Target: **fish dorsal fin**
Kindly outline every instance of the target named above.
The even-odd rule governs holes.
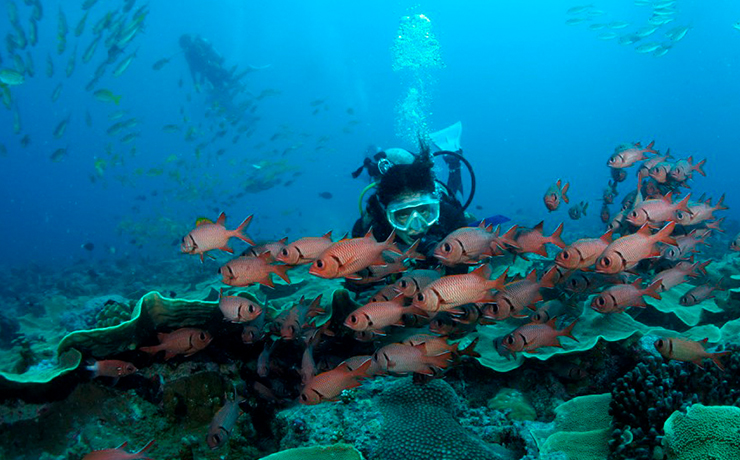
[[[330,240],[332,239],[332,231],[330,230],[321,237]]]
[[[632,284],[631,282],[632,286],[633,286],[639,289],[641,287],[642,279],[638,277]]]
[[[197,227],[204,224],[213,224],[213,220],[212,222],[209,218],[204,217],[200,217],[196,219],[196,227]]]
[[[279,240],[278,241],[278,242],[284,245],[287,244],[288,238],[287,236]]]
[[[225,212],[221,212],[218,217],[216,223],[218,225],[225,226],[226,218]]]
[[[129,442],[125,441],[123,443],[116,448],[116,450],[120,450],[125,448]]]
[[[543,233],[544,225],[544,221],[540,221],[533,229],[534,231],[538,231],[541,233]]]
[[[373,234],[373,230],[371,226],[366,233],[363,238],[370,238],[374,240],[375,239]]]
[[[491,272],[490,266],[486,263],[479,266],[473,270],[473,271],[469,274],[478,276],[486,280],[488,280],[490,276]]]
[[[536,282],[537,280],[536,270],[534,269],[531,270],[526,276],[525,278],[527,281]]]
[[[662,197],[662,200],[668,203],[672,203],[673,201],[673,191],[670,191]]]
[[[557,317],[553,317],[546,323],[545,324],[551,328],[554,329],[556,329],[556,323],[558,318]],[[535,323],[531,323],[529,324],[533,324]]]
[[[604,242],[608,244],[612,242],[613,236],[613,229],[610,229],[601,236],[600,239]]]
[[[257,256],[257,258],[265,262],[269,263],[272,259],[271,251],[265,251]]]
[[[636,233],[637,234],[648,236],[649,236],[652,234],[650,228],[648,224],[646,223],[647,224],[643,224]]]

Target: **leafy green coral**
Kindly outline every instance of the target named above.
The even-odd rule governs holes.
[[[514,330],[521,322],[510,320],[479,328],[480,341],[476,348],[476,352],[480,353],[481,357],[476,359],[483,365],[499,372],[508,372],[521,366],[526,358],[535,358],[543,361],[557,355],[586,351],[592,349],[600,339],[610,342],[620,341],[628,338],[635,334],[653,334],[661,336],[675,336],[682,335],[689,339],[700,340],[708,337],[710,342],[718,342],[722,336],[720,329],[713,325],[696,326],[681,334],[659,326],[648,326],[637,321],[626,312],[611,314],[601,314],[587,307],[574,327],[573,334],[578,340],[578,342],[566,338],[561,341],[563,348],[549,347],[539,349],[537,354],[519,354],[513,357],[500,354],[496,346],[500,338]],[[466,340],[472,340],[472,335]]]
[[[352,446],[347,444],[341,443],[329,446],[315,446],[290,449],[278,452],[263,458],[259,460],[363,460],[362,454]]]
[[[707,299],[694,306],[688,307],[680,305],[680,298],[695,286],[684,283],[662,293],[660,300],[645,296],[646,303],[663,313],[670,313],[674,314],[684,323],[689,326],[696,326],[700,322],[703,309],[715,313],[723,311],[716,303],[714,299]]]
[[[666,421],[664,427],[665,434],[664,441],[668,458],[675,460],[734,460],[740,458],[740,408],[732,406],[705,406],[701,404],[695,404],[688,407],[686,413],[675,411]]]
[[[602,460],[608,457],[609,451],[608,443],[611,436],[611,428],[612,418],[609,414],[609,406],[611,399],[611,393],[583,396],[574,398],[556,407],[555,432],[545,437],[540,437],[537,433],[533,433],[540,443],[540,454],[549,454],[560,452],[565,453],[569,460]]]

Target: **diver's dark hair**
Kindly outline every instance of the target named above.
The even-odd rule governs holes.
[[[421,151],[412,164],[402,164],[391,167],[380,179],[377,186],[377,196],[381,204],[386,206],[392,201],[400,195],[404,194],[421,192],[432,193],[435,191],[435,177],[432,171],[434,165],[431,157],[429,148],[423,141],[421,144]]]

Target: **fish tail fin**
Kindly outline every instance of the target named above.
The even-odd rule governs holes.
[[[721,218],[716,220],[708,223],[706,225],[707,228],[715,230],[719,232],[723,233],[726,231],[719,225],[725,220],[725,216]],[[708,238],[709,234],[705,234],[705,236],[701,239],[702,243],[707,244],[706,242],[706,238]]]
[[[391,233],[388,237],[383,244],[386,247],[383,249],[396,254],[402,254],[402,252],[397,246],[394,242],[396,235],[395,229],[393,229]]]
[[[719,352],[711,353],[710,356],[711,359],[718,368],[723,371],[725,370],[724,366],[720,360],[719,361],[719,357],[725,356],[731,354],[731,351],[722,351],[724,352]]]
[[[692,165],[691,170],[695,171],[706,177],[706,175],[703,169],[703,167],[707,160],[706,158],[702,160],[699,163]]]
[[[587,211],[589,203],[588,202],[584,202],[583,207],[583,211],[582,211],[584,216],[588,215],[586,214]]]
[[[244,232],[251,222],[253,215],[249,215],[233,232],[233,236],[234,236],[251,245],[254,246],[255,242],[247,235]]]
[[[272,265],[274,273],[286,282],[287,284],[291,284],[291,281],[287,273],[288,270],[295,267],[289,265]]]
[[[120,101],[122,97],[122,95],[117,95],[119,96],[112,96],[112,98],[113,102],[117,105],[119,105]]]
[[[718,201],[714,208],[714,210],[718,211],[723,210],[728,210],[729,208],[728,206],[724,205],[725,194],[723,194]]]
[[[134,454],[134,456],[141,454],[145,452],[153,446],[155,442],[155,439],[153,439],[147,443],[144,447]]]
[[[476,358],[482,356],[474,350],[478,343],[481,336],[478,336],[468,345],[463,349],[458,351],[459,356],[468,356]]]
[[[653,149],[655,142],[653,139],[648,145],[646,148],[646,153],[658,153]]]
[[[656,280],[651,284],[643,291],[643,295],[646,295],[658,300],[661,300],[660,289],[662,289],[662,280]]]
[[[497,279],[491,280],[486,281],[486,289],[492,290],[490,289],[500,290],[504,288],[505,283],[508,272],[508,267]]]
[[[555,286],[555,281],[558,275],[557,265],[553,265],[542,277],[539,284],[541,288],[551,288]]]
[[[549,242],[557,246],[562,249],[566,246],[561,237],[563,229],[563,223],[560,223],[559,225],[553,233],[549,238]]]
[[[569,197],[567,196],[567,192],[569,188],[570,184],[566,182],[564,186],[562,187],[561,192],[561,196],[564,202],[567,204],[569,203]]]
[[[661,229],[653,236],[655,241],[676,246],[677,244],[675,240],[671,235],[676,225],[675,221],[670,221]]]
[[[560,335],[566,337],[570,338],[575,341],[578,342],[580,341],[573,336],[572,331],[578,320],[576,319],[566,327],[560,331]]]

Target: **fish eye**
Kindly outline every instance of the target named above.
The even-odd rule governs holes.
[[[417,301],[419,302],[423,302],[424,300],[424,295],[423,293],[419,293],[417,296]]]
[[[600,306],[604,306],[605,304],[605,299],[602,297],[598,297],[597,300],[597,304]]]
[[[401,280],[399,284],[399,285],[402,289],[406,289],[404,288],[408,287],[408,282],[405,280]]]
[[[252,304],[249,304],[248,309],[248,310],[250,313],[254,313],[256,311],[256,307]]]
[[[216,444],[220,444],[221,442],[221,438],[220,434],[215,434],[214,436],[213,434],[213,439]]]
[[[443,250],[446,252],[450,252],[451,250],[452,249],[450,244],[448,243],[444,243],[443,246]]]
[[[323,260],[319,259],[316,262],[317,269],[318,268],[322,268],[324,267],[324,263]]]
[[[492,305],[491,303],[491,309],[494,313],[498,313],[500,310],[500,309],[497,303],[493,303]]]
[[[202,331],[199,335],[200,340],[205,341],[206,339],[206,334],[203,332]]]
[[[567,260],[570,256],[568,251],[563,251],[562,254],[562,258]]]
[[[309,399],[307,397],[306,394],[302,393],[300,396],[301,400],[305,402]]]
[[[603,265],[607,267],[611,265],[611,261],[608,257],[604,257],[602,260]]]
[[[659,347],[662,348],[664,344],[664,343],[663,339],[659,339],[656,344],[658,348]]]
[[[514,341],[513,337],[510,335],[506,337],[506,341],[509,345],[513,345]]]
[[[636,211],[632,211],[630,214],[631,217],[637,217],[637,213]]]
[[[355,315],[351,315],[349,319],[350,319],[350,322],[355,323],[357,322],[357,317]]]
[[[676,212],[676,217],[679,219],[683,219],[684,215],[683,216],[683,212],[679,211]]]
[[[288,256],[288,252],[286,248],[283,248],[281,251],[281,255],[286,256]]]

